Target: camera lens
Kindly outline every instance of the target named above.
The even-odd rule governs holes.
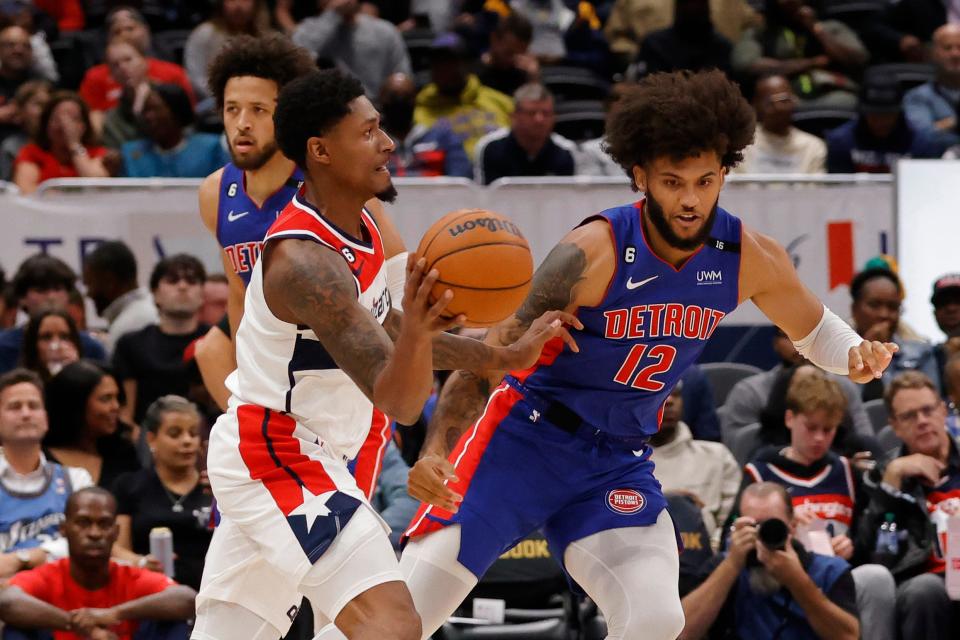
[[[772,518],[761,522],[757,531],[758,537],[762,544],[769,550],[784,550],[789,533],[789,527],[783,520]]]

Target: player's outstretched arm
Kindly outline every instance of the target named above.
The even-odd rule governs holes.
[[[763,235],[744,229],[743,234],[740,285],[741,299],[751,299],[764,314],[787,334],[802,355],[824,370],[849,376],[855,382],[863,383],[881,376],[898,348],[895,344],[864,340],[845,322],[828,309],[801,281],[788,254],[777,242]]]

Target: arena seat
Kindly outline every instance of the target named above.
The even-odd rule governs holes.
[[[732,389],[740,380],[762,372],[760,368],[748,364],[728,362],[701,363],[700,368],[706,376],[713,390],[715,407],[721,407]]]
[[[409,31],[403,32],[402,36],[411,61],[411,66],[414,72],[429,69],[432,57],[431,46],[436,34],[431,29],[413,29]]]
[[[863,407],[869,418],[875,434],[879,434],[889,423],[888,412],[885,403],[883,399],[875,399],[864,403]]]
[[[798,128],[819,137],[824,137],[828,131],[840,126],[857,117],[858,113],[855,109],[829,108],[806,108],[799,106],[793,116],[793,124]]]
[[[541,82],[550,89],[558,102],[565,100],[604,100],[610,92],[610,82],[586,68],[567,66],[549,66],[541,69]]]
[[[896,450],[904,444],[895,433],[891,425],[887,425],[881,429],[877,436],[881,449],[888,457],[892,457],[896,455]]]
[[[747,463],[760,446],[759,435],[761,428],[761,423],[755,423],[736,429],[732,434],[728,446],[737,461],[741,466]]]
[[[871,66],[866,70],[865,75],[874,74],[880,74],[892,77],[896,80],[902,93],[933,80],[936,72],[934,64],[918,63],[891,63]]]
[[[602,102],[598,100],[576,100],[559,102],[555,106],[555,132],[571,140],[579,142],[600,137],[604,133],[606,116]]]

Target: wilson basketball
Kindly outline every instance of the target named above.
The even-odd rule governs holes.
[[[529,291],[533,272],[533,259],[527,242],[516,224],[498,213],[481,209],[465,209],[449,213],[433,224],[421,240],[417,254],[427,260],[427,271],[436,267],[440,275],[430,298],[435,301],[449,288],[454,295],[444,314],[451,317],[461,314],[466,316],[465,326],[480,327],[491,326],[506,318],[516,310]]]

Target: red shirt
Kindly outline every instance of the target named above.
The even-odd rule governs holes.
[[[123,89],[112,77],[106,64],[100,64],[92,67],[87,71],[79,88],[79,94],[91,109],[97,111],[107,111],[117,105]],[[192,103],[195,100],[193,90],[184,68],[176,64],[152,58],[147,58],[148,64],[147,78],[159,83],[168,83],[180,85],[186,92]]]
[[[35,143],[27,143],[19,152],[14,161],[14,167],[23,162],[29,162],[37,165],[40,169],[39,182],[57,178],[66,178],[79,177],[75,167],[71,164],[67,165],[60,164],[57,158],[50,152],[44,150]],[[89,157],[100,158],[106,154],[106,148],[98,146],[86,146]]]
[[[176,583],[163,574],[110,561],[108,586],[92,592],[79,586],[70,575],[68,557],[58,561],[45,564],[37,568],[15,574],[9,581],[9,585],[18,587],[31,596],[66,611],[70,611],[80,608],[107,608],[161,592]],[[138,627],[137,621],[124,621],[110,629],[121,640],[131,640]],[[54,631],[54,640],[82,640],[81,636],[66,631]]]
[[[85,18],[82,6],[79,0],[33,0],[33,4],[39,9],[55,19],[56,19],[60,32],[73,31],[83,30]]]

